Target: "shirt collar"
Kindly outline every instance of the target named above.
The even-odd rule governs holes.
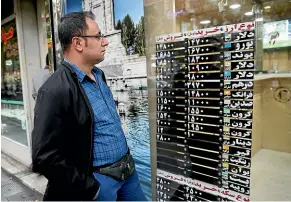
[[[73,69],[77,75],[78,78],[81,83],[84,79],[85,79],[86,75],[87,74],[78,67],[66,59],[64,59],[64,61],[70,64],[73,68]],[[101,76],[101,70],[98,70],[100,69],[94,66],[92,70],[92,72],[96,74],[100,74]]]

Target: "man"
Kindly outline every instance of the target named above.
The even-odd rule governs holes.
[[[275,45],[276,41],[280,36],[280,33],[277,31],[273,31],[271,32],[270,32],[268,36],[269,36],[270,40],[269,38],[269,44],[271,45]]]
[[[66,15],[62,18],[58,28],[59,38],[64,54],[64,60],[58,69],[39,90],[35,111],[34,129],[32,133],[32,171],[42,174],[49,180],[43,200],[64,200],[69,201],[80,200],[85,201],[94,200],[109,201],[120,200],[126,201],[131,200],[137,201],[146,199],[141,189],[138,177],[134,167],[134,163],[130,154],[117,112],[112,94],[106,83],[104,73],[94,65],[104,60],[105,49],[108,44],[107,40],[103,38],[91,12],[74,12]]]
[[[32,80],[33,86],[33,91],[32,96],[35,100],[36,99],[38,90],[51,75],[52,74],[49,70],[49,57],[47,53],[46,58],[46,66],[42,69],[39,70],[35,75]]]

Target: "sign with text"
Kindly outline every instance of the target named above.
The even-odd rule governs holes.
[[[255,37],[254,22],[210,28],[191,32],[171,34],[157,37],[156,43],[156,64],[157,72],[156,79],[157,113],[156,117],[157,127],[156,131],[157,151],[157,201],[178,200],[195,201],[199,200],[218,201],[249,201],[250,189],[250,177],[252,134],[254,70],[255,66]]]

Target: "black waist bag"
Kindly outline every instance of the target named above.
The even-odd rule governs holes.
[[[122,159],[115,163],[109,166],[104,167],[100,168],[96,168],[95,171],[99,173],[113,178],[119,181],[121,181],[125,180],[130,176],[131,176],[135,168],[134,160],[133,159],[131,154],[126,154]]]

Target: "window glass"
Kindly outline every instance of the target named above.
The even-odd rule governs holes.
[[[104,1],[98,0],[57,0],[53,2],[54,33],[56,57],[57,63],[61,61],[63,57],[61,48],[57,33],[57,27],[61,17],[70,12],[87,11],[91,11],[95,16],[95,21],[102,33],[109,42],[109,44],[106,48],[106,53],[104,61],[95,65],[104,72],[108,85],[111,89],[118,113],[120,117],[128,145],[134,158],[137,172],[141,183],[141,187],[147,199],[151,200],[152,189],[150,163],[150,142],[148,120],[148,102],[147,79],[147,73],[145,49],[143,0],[108,0]]]
[[[45,0],[45,19],[46,41],[47,47],[46,45],[47,50],[47,54],[46,65],[49,65],[50,71],[54,71],[53,53],[52,29],[51,22],[50,8],[50,4],[49,0]]]
[[[40,68],[45,68],[45,66],[49,66],[49,71],[54,71],[53,52],[52,30],[51,21],[50,7],[50,3],[49,0],[41,0],[43,1],[38,1],[38,21],[40,29],[39,30],[39,34],[42,59],[42,67]]]
[[[26,121],[24,109],[21,76],[18,46],[16,26],[15,20],[14,20],[6,24],[1,27],[1,92],[1,109],[2,131],[2,135],[6,136],[22,144],[27,145],[26,125]]]
[[[290,128],[291,114],[291,68],[290,64],[291,36],[291,4],[289,0],[264,1],[240,0],[145,0],[145,21],[146,49],[148,72],[150,123],[152,143],[153,168],[152,172],[155,177],[156,183],[153,200],[208,200],[212,201],[229,200],[233,201],[262,200],[291,200],[291,195],[286,187],[291,187],[291,178],[287,171],[291,166]]]

